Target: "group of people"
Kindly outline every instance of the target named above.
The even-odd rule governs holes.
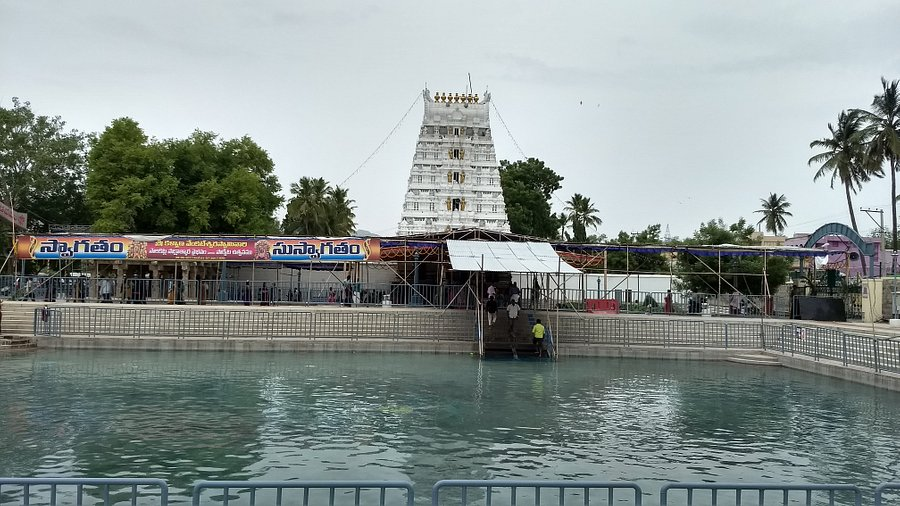
[[[521,307],[519,303],[521,296],[521,291],[514,281],[508,290],[509,296],[506,308],[508,319],[508,332],[512,337],[518,318]],[[487,313],[488,325],[490,327],[496,323],[499,306],[496,288],[492,283],[487,290],[487,300],[485,303],[485,309]],[[532,342],[537,349],[536,354],[541,356],[544,349],[543,342],[546,330],[540,319],[537,319],[532,329]]]

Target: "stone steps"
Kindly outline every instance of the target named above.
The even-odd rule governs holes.
[[[37,348],[36,342],[29,337],[24,336],[4,335],[0,337],[0,351],[20,350]]]
[[[749,353],[745,354],[735,355],[727,358],[726,361],[749,365],[774,366],[781,366],[780,361],[774,356],[762,353]]]

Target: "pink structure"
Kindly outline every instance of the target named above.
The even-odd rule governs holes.
[[[891,255],[885,253],[882,239],[877,237],[864,237],[864,241],[875,246],[874,273],[868,271],[869,259],[863,256],[857,246],[849,239],[841,235],[829,235],[819,239],[813,247],[818,248],[823,248],[828,252],[827,263],[821,268],[838,270],[851,278],[862,277],[877,277],[890,274],[891,270]],[[811,234],[796,234],[785,241],[785,246],[804,246]],[[864,276],[861,263],[864,259],[866,263],[866,272]]]

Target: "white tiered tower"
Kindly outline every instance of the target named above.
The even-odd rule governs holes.
[[[399,235],[444,231],[462,228],[476,228],[506,232],[510,230],[500,183],[499,165],[496,159],[490,126],[489,113],[490,94],[486,92],[482,100],[475,94],[454,94],[436,93],[433,97],[426,88],[423,92],[424,100],[424,117],[417,144],[398,230]]]

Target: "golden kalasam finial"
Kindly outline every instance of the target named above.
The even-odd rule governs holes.
[[[439,93],[436,92],[434,98],[435,101],[439,101],[440,95],[439,97]]]
[[[475,94],[474,97],[474,102],[477,103],[479,102],[479,98],[478,94]]]
[[[454,98],[454,102],[459,102],[460,100],[459,94],[457,93],[456,93]]]
[[[446,97],[447,98],[445,93],[442,93],[441,96],[441,101],[444,102],[446,101]]]

